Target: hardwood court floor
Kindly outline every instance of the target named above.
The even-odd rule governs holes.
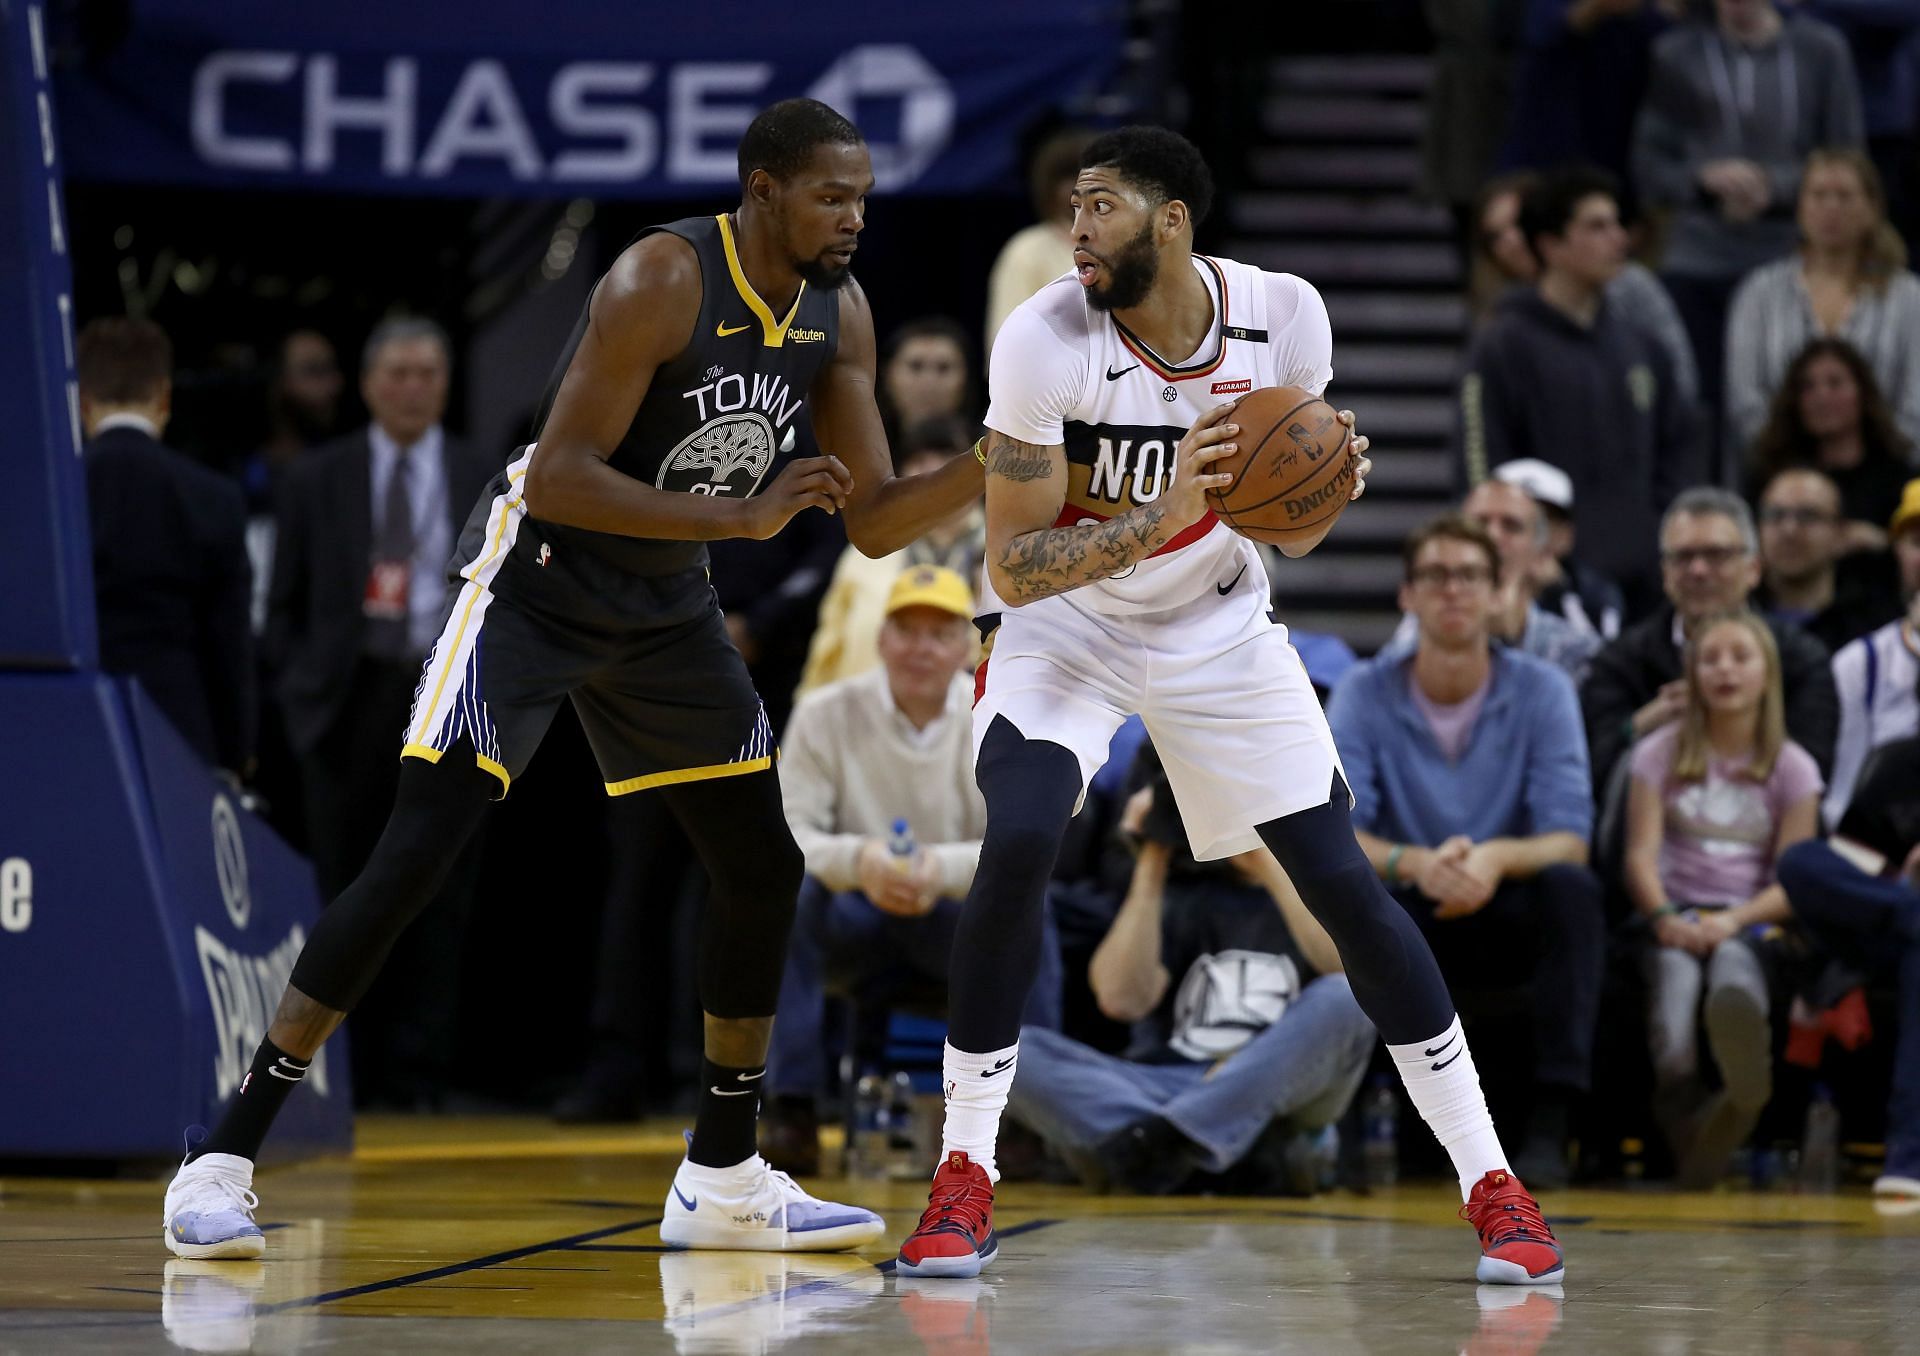
[[[892,1249],[924,1203],[923,1183],[846,1186],[844,1195],[884,1211],[889,1240],[863,1254],[834,1256],[663,1253],[655,1227],[680,1141],[667,1125],[630,1133],[560,1131],[531,1119],[364,1120],[355,1157],[266,1172],[257,1183],[270,1247],[265,1263],[194,1263],[170,1259],[160,1240],[160,1184],[12,1178],[0,1183],[0,1352],[423,1352],[942,1353],[1453,1353],[1523,1356],[1536,1352],[1681,1353],[1920,1353],[1920,1218],[1883,1218],[1861,1192],[1829,1196],[1574,1191],[1544,1202],[1569,1253],[1569,1281],[1541,1292],[1474,1285],[1475,1244],[1449,1187],[1422,1185],[1368,1197],[1334,1194],[1311,1201],[1144,1200],[1016,1183],[1002,1190],[1002,1256],[979,1281],[914,1281],[891,1276]]]

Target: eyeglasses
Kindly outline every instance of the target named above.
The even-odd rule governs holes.
[[[1492,581],[1492,572],[1483,566],[1469,566],[1451,567],[1431,565],[1419,567],[1411,571],[1409,577],[1415,585],[1440,590],[1453,583],[1469,587],[1485,585]]]
[[[1828,511],[1812,507],[1770,506],[1761,508],[1758,517],[1762,525],[1791,525],[1805,527],[1824,525],[1836,521],[1837,515]]]
[[[1664,550],[1660,553],[1663,565],[1685,571],[1696,563],[1702,563],[1713,569],[1720,569],[1747,557],[1749,553],[1745,546],[1718,546]]]

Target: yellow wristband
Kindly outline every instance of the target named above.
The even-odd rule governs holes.
[[[984,440],[984,435],[973,445],[972,452],[976,459],[982,466],[986,466],[986,457],[983,450]]]

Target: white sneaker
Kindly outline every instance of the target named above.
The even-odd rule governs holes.
[[[264,1235],[251,1216],[260,1203],[252,1190],[253,1161],[235,1155],[210,1153],[190,1162],[184,1162],[167,1189],[163,1210],[163,1236],[169,1250],[179,1257],[191,1259],[254,1259],[264,1255]]]
[[[743,1163],[730,1169],[711,1169],[683,1160],[671,1187],[660,1232],[663,1241],[670,1247],[754,1251],[838,1251],[857,1248],[880,1238],[885,1226],[880,1216],[863,1208],[819,1200],[806,1193],[785,1173],[771,1169],[757,1153]]]

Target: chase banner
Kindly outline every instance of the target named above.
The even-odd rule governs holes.
[[[758,108],[788,96],[815,96],[853,119],[870,142],[879,191],[957,194],[1015,185],[1018,134],[1038,116],[1103,83],[1116,69],[1124,36],[1125,0],[970,0],[942,6],[856,0],[824,6],[772,0],[548,0],[507,5],[496,0],[332,0],[326,4],[235,4],[230,0],[132,0],[120,32],[59,33],[56,90],[66,172],[77,180],[484,196],[691,197],[734,182],[736,141]]]

